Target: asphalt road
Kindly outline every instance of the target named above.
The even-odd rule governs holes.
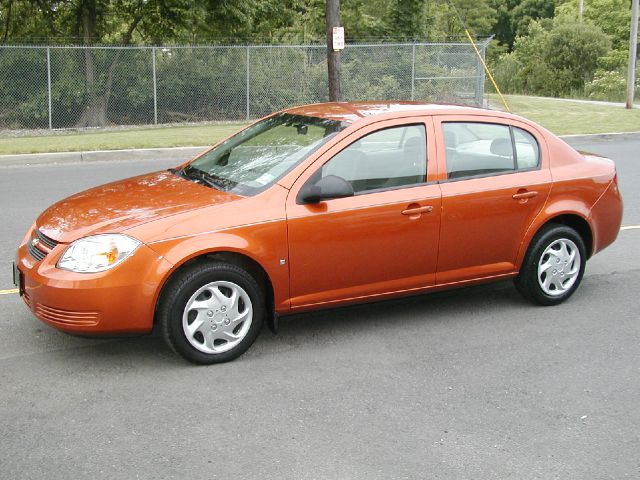
[[[534,307],[522,300],[509,282],[409,299],[284,318],[278,337],[265,329],[249,352],[235,362],[211,367],[193,367],[171,353],[157,336],[102,341],[76,338],[49,329],[30,315],[17,295],[0,295],[0,479],[168,478],[271,479],[613,479],[640,478],[640,230],[625,230],[614,245],[590,260],[581,288],[566,304],[551,308]],[[123,163],[0,168],[2,216],[0,239],[0,290],[11,288],[9,269],[16,245],[39,212],[51,203],[83,188],[169,165],[127,162]],[[615,158],[625,202],[624,225],[640,225],[640,139],[615,142],[584,142],[576,146]]]

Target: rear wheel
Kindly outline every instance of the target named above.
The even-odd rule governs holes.
[[[233,360],[246,351],[255,340],[261,328],[264,317],[264,297],[254,278],[238,266],[225,263],[212,262],[198,265],[177,274],[168,286],[163,294],[158,310],[160,326],[164,339],[171,348],[186,359],[195,363],[204,364],[218,363]]]
[[[542,229],[534,238],[525,257],[522,267],[518,276],[515,280],[515,284],[520,293],[526,298],[535,303],[543,305],[555,305],[561,303],[572,295],[579,286],[585,269],[586,257],[584,242],[578,233],[571,228],[564,225],[550,224]]]

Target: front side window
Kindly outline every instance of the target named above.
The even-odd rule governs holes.
[[[474,122],[447,122],[442,124],[447,166],[448,178],[452,179],[512,172],[522,170],[537,168],[539,164],[539,149],[538,144],[533,135],[520,128],[497,124]]]
[[[377,131],[367,135],[354,142],[336,155],[320,169],[320,177],[335,175],[341,177],[351,183],[355,193],[421,183],[425,181],[426,171],[426,132],[423,124],[389,128]]]
[[[273,184],[281,177],[336,134],[348,126],[345,122],[285,113],[280,113],[265,119],[243,130],[195,160],[177,173],[183,176],[224,191],[245,195],[252,195],[261,191]]]

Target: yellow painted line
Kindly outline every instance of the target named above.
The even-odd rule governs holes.
[[[0,290],[0,295],[16,294],[20,291],[17,289],[11,289],[7,290]]]
[[[632,225],[630,226],[624,226],[619,229],[622,231],[627,230],[640,229],[640,225]]]

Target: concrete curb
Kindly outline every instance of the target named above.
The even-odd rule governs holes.
[[[192,158],[210,147],[204,146],[194,147],[157,148],[149,149],[133,149],[75,152],[44,153],[34,154],[0,155],[0,166],[11,166],[53,164],[119,161],[133,160],[162,161],[174,161],[178,164]],[[640,132],[612,132],[614,133],[566,135],[559,137],[569,142],[592,141],[627,140],[640,139]]]
[[[95,151],[73,152],[44,153],[32,154],[0,155],[0,166],[32,165],[47,164],[80,163],[106,161],[149,160],[175,161],[177,163],[189,160],[209,147],[203,146],[195,147],[158,148],[148,149],[134,149]]]
[[[622,140],[636,140],[640,139],[640,132],[610,132],[612,133],[590,134],[580,134],[566,135],[560,136],[563,140],[568,141],[599,141]]]

